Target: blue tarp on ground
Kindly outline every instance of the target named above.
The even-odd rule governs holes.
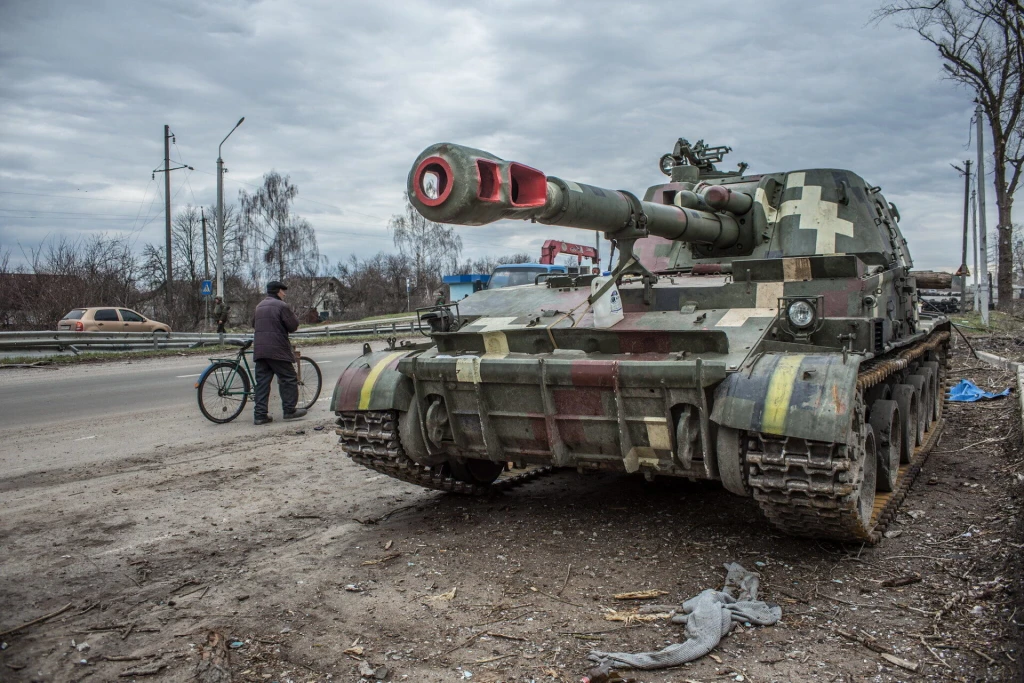
[[[949,393],[949,400],[956,402],[973,402],[985,399],[992,399],[1004,397],[1010,394],[1010,390],[1008,387],[999,393],[993,393],[982,390],[972,382],[966,379],[962,379],[958,384],[950,388]]]

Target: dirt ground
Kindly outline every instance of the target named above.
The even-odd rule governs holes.
[[[874,548],[793,539],[772,531],[751,500],[732,496],[712,484],[558,473],[491,499],[472,499],[422,490],[354,466],[339,450],[331,421],[325,419],[234,430],[210,447],[155,445],[139,456],[0,477],[0,633],[70,606],[55,617],[0,637],[0,681],[217,681],[288,682],[377,680],[420,682],[579,682],[591,649],[646,652],[683,639],[683,628],[666,622],[626,623],[605,620],[608,611],[636,607],[613,599],[615,593],[655,588],[667,592],[658,602],[676,604],[724,581],[723,563],[735,561],[761,573],[762,597],[783,606],[783,621],[772,627],[737,628],[711,655],[681,668],[652,672],[622,672],[644,683],[691,681],[1017,681],[1021,671],[1024,456],[1014,399],[949,406],[945,431],[885,540]],[[953,374],[994,390],[1011,385],[1010,375],[958,354]],[[17,453],[19,441],[7,439],[0,452]],[[913,584],[885,588],[883,581],[908,578]],[[913,671],[892,664],[882,653],[898,658]],[[232,672],[217,678],[217,664]]]

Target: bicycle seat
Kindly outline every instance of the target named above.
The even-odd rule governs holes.
[[[228,340],[225,342],[229,345],[241,347],[242,351],[246,350],[252,346],[253,340],[250,339],[245,341],[237,340]]]

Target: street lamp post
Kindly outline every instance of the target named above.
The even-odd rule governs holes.
[[[221,142],[218,148],[217,171],[217,256],[216,273],[217,277],[216,288],[217,296],[222,297],[222,302],[224,295],[223,257],[224,247],[224,219],[223,196],[223,176],[224,172],[221,148],[228,138],[245,120],[242,116],[237,123]]]

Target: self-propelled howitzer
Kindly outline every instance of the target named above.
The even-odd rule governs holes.
[[[344,449],[357,463],[432,488],[477,494],[508,488],[551,467],[719,480],[732,493],[754,497],[771,523],[793,534],[877,542],[940,431],[949,325],[945,317],[921,311],[897,210],[857,174],[838,169],[815,169],[754,175],[716,169],[728,149],[680,140],[659,164],[671,181],[650,187],[642,199],[630,193],[561,179],[485,152],[447,143],[430,146],[414,163],[408,179],[410,200],[426,219],[477,226],[508,218],[604,232],[620,251],[611,278],[551,277],[534,285],[481,291],[458,303],[420,312],[431,330],[429,343],[366,353],[343,371],[332,400]],[[621,298],[622,319],[594,315],[604,297]]]

